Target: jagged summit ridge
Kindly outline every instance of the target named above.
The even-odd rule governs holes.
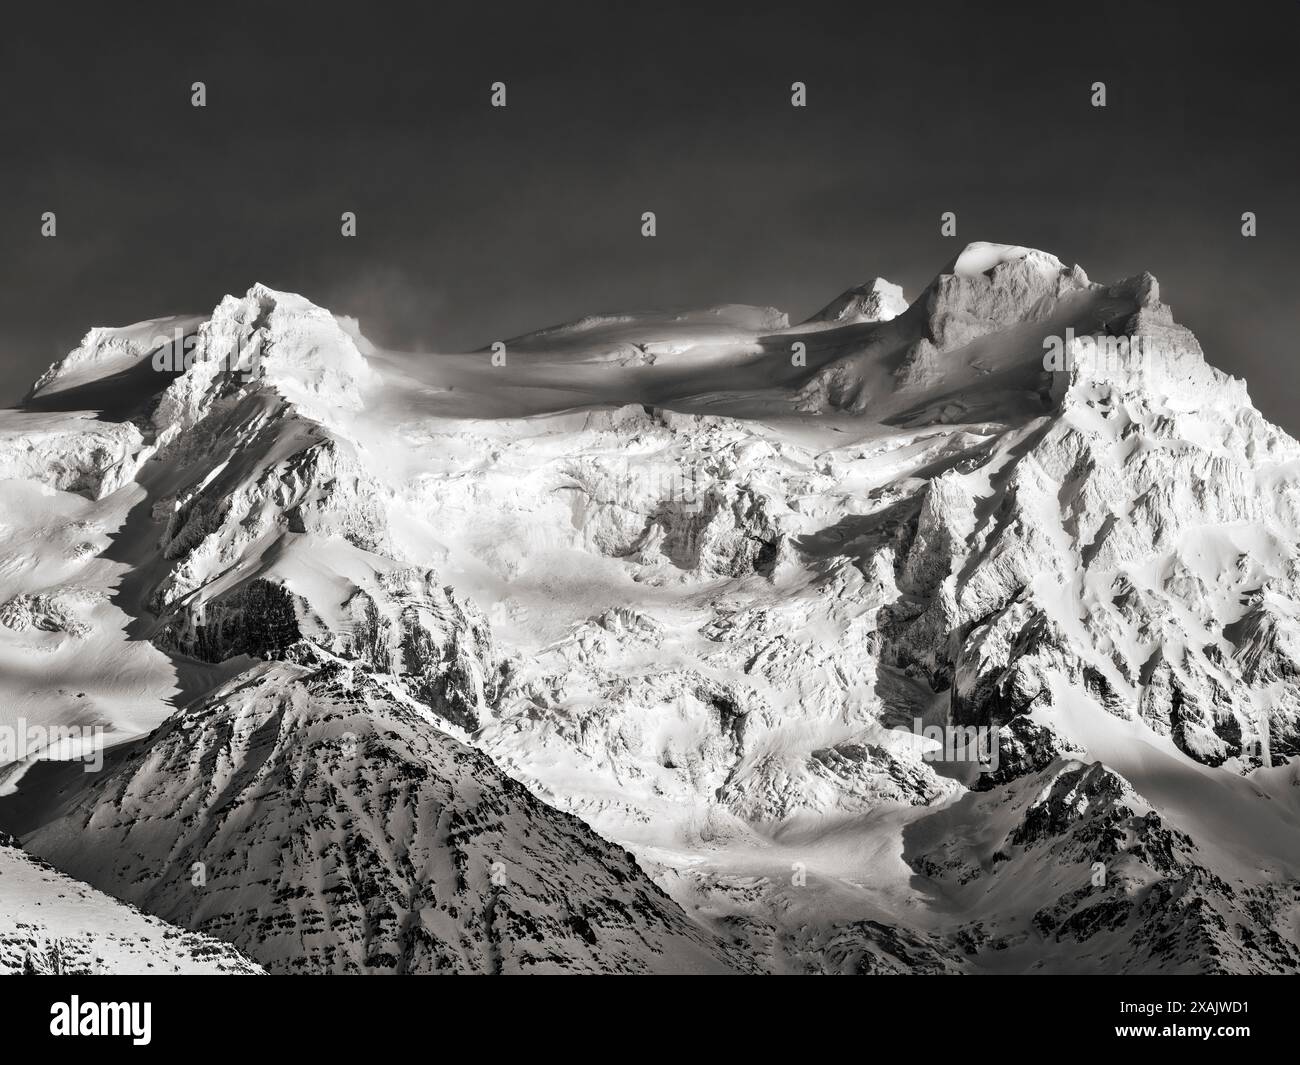
[[[242,297],[226,296],[208,316],[178,316],[147,320],[124,328],[92,328],[77,348],[55,363],[36,381],[23,402],[33,409],[68,409],[72,399],[111,404],[121,390],[132,390],[138,407],[149,396],[148,421],[163,443],[199,421],[212,405],[249,386],[272,389],[313,420],[328,421],[363,407],[363,393],[379,379],[362,352],[373,353],[352,319],[338,318],[301,296],[256,283]]]
[[[1013,245],[972,243],[956,256],[909,307],[899,288],[879,278],[847,291],[800,326],[773,309],[725,306],[690,312],[593,316],[505,341],[505,360],[497,365],[497,348],[470,355],[386,356],[381,369],[355,321],[334,316],[300,296],[256,284],[242,297],[227,296],[207,319],[174,320],[187,332],[181,370],[174,378],[157,376],[148,418],[162,445],[201,417],[212,404],[251,388],[264,387],[294,404],[301,414],[349,436],[370,395],[398,370],[425,389],[421,403],[428,413],[452,417],[549,412],[592,402],[635,403],[754,416],[791,409],[808,414],[847,411],[881,421],[936,422],[1031,416],[1060,398],[1043,347],[1055,338],[1112,338],[1127,331],[1164,347],[1146,371],[1159,376],[1177,363],[1173,378],[1194,389],[1204,378],[1193,369],[1201,354],[1190,334],[1175,325],[1150,274],[1102,287],[1048,253]],[[36,384],[28,403],[49,402],[65,382],[93,375],[96,367],[157,359],[147,339],[164,319],[118,330],[98,330]],[[1122,359],[1105,372],[1130,372]],[[789,357],[796,344],[803,345],[798,360]]]

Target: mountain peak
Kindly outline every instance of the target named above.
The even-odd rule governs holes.
[[[891,320],[906,311],[908,305],[902,287],[877,276],[865,284],[848,289],[810,318],[807,323],[831,323],[837,325]]]
[[[943,272],[960,276],[973,277],[988,273],[1000,265],[1015,262],[1020,262],[1040,273],[1055,273],[1067,268],[1055,255],[1028,247],[979,241],[968,244]]]
[[[277,290],[258,282],[241,297],[227,295],[187,343],[180,374],[167,386],[153,415],[154,426],[162,431],[192,424],[214,400],[248,385],[266,384],[312,419],[327,423],[337,412],[357,411],[363,406],[362,392],[377,379],[358,346],[359,333],[351,320],[341,320],[299,294]]]

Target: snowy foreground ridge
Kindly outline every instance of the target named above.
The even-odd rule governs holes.
[[[206,315],[95,329],[0,420],[0,829],[0,970],[360,972],[1300,972],[1300,445],[1256,412],[1243,383],[1213,369],[1147,274],[1104,285],[1040,250],[975,243],[912,300],[881,278],[850,290],[799,325],[769,307],[595,316],[462,354],[407,355],[375,349],[353,321],[259,284]]]

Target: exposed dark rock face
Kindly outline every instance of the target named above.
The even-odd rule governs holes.
[[[179,620],[175,621],[155,639],[160,645],[208,662],[218,662],[243,654],[269,659],[279,658],[301,638],[293,595],[282,586],[263,579],[253,579],[229,595],[206,601],[197,617],[181,615],[193,628],[184,628]]]

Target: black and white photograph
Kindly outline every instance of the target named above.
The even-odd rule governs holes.
[[[1300,974],[1300,382],[1297,13],[1295,5],[813,3],[33,6],[5,11],[0,122],[0,974],[55,976],[22,1024],[36,1041],[147,1046],[171,996],[278,997],[256,981],[186,982],[188,976],[649,975],[885,976],[899,1000],[946,995],[917,976],[1003,977],[946,994],[1037,1001],[1072,976],[1099,994],[1085,1046],[1160,1039],[1251,1042],[1275,976]],[[409,985],[315,983],[311,994],[417,998]]]

